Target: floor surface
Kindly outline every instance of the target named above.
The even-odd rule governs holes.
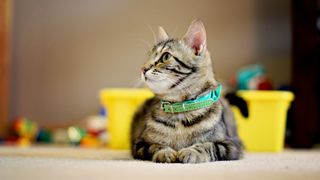
[[[66,179],[87,180],[102,179],[100,180],[119,179],[137,179],[141,180],[145,179],[150,180],[181,179],[185,180],[210,179],[210,180],[231,179],[235,180],[242,179],[257,179],[261,180],[266,179],[302,179],[306,180],[313,179],[320,179],[320,150],[286,150],[280,153],[246,153],[244,159],[237,161],[227,161],[196,164],[162,164],[132,160],[128,151],[114,151],[106,149],[89,149],[66,147],[42,147],[22,148],[8,147],[0,146],[0,180],[26,180],[30,179],[35,180],[61,180]]]

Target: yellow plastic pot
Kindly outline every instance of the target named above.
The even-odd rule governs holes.
[[[145,89],[127,89],[119,88],[117,89],[104,89],[100,91],[100,99],[103,106],[107,109],[108,115],[108,131],[110,134],[110,147],[114,149],[129,149],[130,145],[130,128],[133,116],[135,112],[144,101],[149,98],[153,97],[153,93],[149,90]]]
[[[249,117],[247,118],[242,117],[241,113],[237,108],[233,107],[238,127],[239,135],[243,142],[247,151],[262,152],[278,152],[283,150],[284,146],[285,132],[285,128],[287,115],[287,111],[294,96],[291,92],[277,91],[239,91],[237,94],[245,99],[248,105],[249,113]]]

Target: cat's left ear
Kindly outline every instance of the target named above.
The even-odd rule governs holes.
[[[189,27],[187,32],[184,36],[183,38],[183,42],[188,46],[193,49],[195,54],[197,55],[201,55],[206,49],[206,33],[205,28],[201,20],[200,20],[197,19],[193,21]]]
[[[159,26],[158,31],[158,41],[161,42],[159,41],[164,41],[169,39],[169,36],[165,30],[162,26]]]

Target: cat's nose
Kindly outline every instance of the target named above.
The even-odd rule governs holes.
[[[142,66],[141,71],[143,75],[142,77],[143,77],[145,81],[147,80],[146,71],[147,73],[148,69],[144,67],[143,68]]]
[[[148,69],[144,67],[142,67],[141,70],[143,73],[144,75],[148,70]]]

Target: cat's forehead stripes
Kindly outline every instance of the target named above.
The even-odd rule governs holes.
[[[162,41],[161,41],[154,46],[152,50],[152,52],[156,53],[156,55],[164,50],[165,47],[170,48],[172,44],[175,40],[173,39],[168,39],[170,40]]]

